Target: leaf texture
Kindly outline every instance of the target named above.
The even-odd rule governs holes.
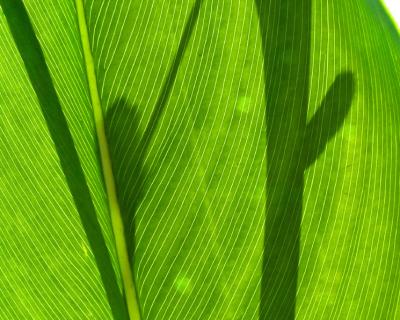
[[[379,4],[371,0],[337,1],[307,0],[220,0],[119,1],[85,0],[86,18],[126,236],[143,319],[210,319],[395,319],[400,316],[399,279],[400,156],[400,39]],[[100,161],[74,1],[19,0],[33,27],[32,34],[13,31],[23,17],[10,0],[2,0],[0,20],[0,234],[0,319],[127,319],[123,292]],[[37,37],[40,64],[32,67],[34,51],[27,40]]]

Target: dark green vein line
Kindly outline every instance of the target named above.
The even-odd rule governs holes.
[[[153,113],[149,122],[146,129],[142,139],[142,149],[146,150],[148,146],[161,116],[166,105],[171,91],[177,75],[178,70],[190,39],[193,32],[194,27],[197,21],[203,0],[196,0],[196,1],[192,8],[186,23],[179,45],[176,55],[170,68],[164,84],[158,99],[155,106]]]

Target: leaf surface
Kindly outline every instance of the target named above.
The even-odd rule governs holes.
[[[119,1],[86,0],[84,6],[116,184],[143,319],[338,319],[347,318],[390,319],[399,317],[399,220],[400,39],[379,5],[372,0],[342,1],[223,0]],[[100,160],[74,1],[24,0],[20,7],[8,0],[1,0],[0,25],[0,212],[2,224],[0,235],[0,319],[127,319],[127,315]]]

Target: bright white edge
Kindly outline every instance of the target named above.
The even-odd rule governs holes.
[[[397,26],[397,28],[400,32],[400,0],[381,0],[384,5],[387,9],[393,18],[393,19]]]

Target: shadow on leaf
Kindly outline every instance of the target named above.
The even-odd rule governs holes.
[[[135,249],[135,214],[138,205],[143,196],[145,171],[143,165],[144,156],[146,151],[144,147],[141,133],[139,131],[139,120],[137,107],[129,105],[123,98],[113,103],[106,114],[105,121],[107,137],[112,161],[113,171],[117,188],[118,199],[120,204],[123,222],[124,222],[126,238],[128,242],[128,251],[131,261],[133,257]]]
[[[307,125],[307,117],[309,94],[311,26],[312,0],[255,0],[259,21],[259,27],[262,43],[264,68],[267,138],[267,156],[266,215],[264,229],[264,253],[262,267],[262,277],[259,313],[261,320],[274,319],[295,319],[300,241],[300,231],[304,185],[304,170],[314,162],[321,155],[330,139],[339,131],[350,108],[354,90],[354,80],[351,72],[345,72],[337,77],[317,111]]]
[[[177,50],[164,82],[150,118],[143,133],[138,131],[139,125],[139,110],[137,106],[133,106],[123,97],[114,102],[108,110],[106,117],[106,126],[107,138],[109,142],[113,166],[113,170],[118,188],[118,194],[124,221],[126,237],[132,242],[127,244],[131,260],[134,255],[134,217],[138,204],[143,197],[146,170],[143,166],[144,158],[163,113],[167,103],[180,66],[198,18],[203,0],[196,0],[192,7],[187,19]]]
[[[127,319],[127,310],[120,291],[107,246],[104,239],[97,215],[75,145],[59,100],[43,53],[35,34],[27,12],[21,0],[10,1],[6,0],[0,0],[0,4],[6,17],[17,48],[24,63],[29,79],[38,99],[42,114],[45,120],[51,138],[55,147],[61,167],[85,232],[98,269],[111,310],[114,319]]]

